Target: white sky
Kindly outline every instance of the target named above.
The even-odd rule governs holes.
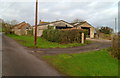
[[[78,19],[86,20],[87,21],[95,27],[102,26],[108,26],[113,28],[114,26],[114,19],[118,17],[118,0],[100,0],[102,1],[94,0],[75,0],[39,0],[39,21],[40,19],[44,21],[49,21],[62,20],[60,19],[67,21],[67,22],[71,22],[73,20],[77,18]],[[31,24],[32,25],[34,25],[35,7],[35,0],[8,0],[10,1],[5,0],[1,0],[0,3],[0,18],[4,19],[5,20],[16,20],[20,22],[25,21]]]

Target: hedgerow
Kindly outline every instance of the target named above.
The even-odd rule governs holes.
[[[110,51],[112,56],[120,60],[120,36],[116,35],[115,35],[112,40],[112,46],[111,51]]]
[[[82,30],[76,29],[70,30],[66,30],[52,29],[47,29],[43,31],[43,33],[42,37],[49,41],[53,42],[64,43],[81,43],[81,38],[82,32],[84,32],[85,33],[85,37],[86,37],[86,35],[85,31],[80,31]],[[85,38],[85,39],[86,39],[86,38]]]

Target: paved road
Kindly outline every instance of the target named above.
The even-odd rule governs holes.
[[[29,50],[27,50],[23,47],[18,44],[13,40],[5,36],[3,38],[3,54],[2,52],[3,57],[2,59],[3,63],[2,66],[3,64],[2,75],[5,76],[60,76],[60,75],[55,69],[50,66],[45,62],[39,59],[32,55],[33,54],[28,53]]]

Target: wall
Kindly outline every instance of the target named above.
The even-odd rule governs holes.
[[[48,25],[44,25],[42,26],[38,26],[37,29],[37,36],[42,36],[43,31],[44,29],[48,29]],[[35,33],[35,27],[33,27],[33,36]]]

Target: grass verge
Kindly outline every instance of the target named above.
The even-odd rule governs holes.
[[[96,51],[85,52],[87,53],[71,54],[63,54],[52,56],[43,56],[43,60],[44,59],[46,60],[62,73],[63,73],[70,76],[118,76],[118,61],[120,64],[120,61],[117,60],[111,57],[106,49],[102,50]]]
[[[37,42],[38,42],[36,47],[39,48],[66,48],[70,47],[83,46],[87,44],[91,43],[91,41],[86,41],[86,44],[76,43],[65,44],[61,44],[53,42],[48,41],[42,38],[38,37]],[[12,34],[7,34],[8,37],[12,38],[24,46],[34,48],[34,42],[33,44],[34,40],[34,37],[32,36],[20,36]]]

